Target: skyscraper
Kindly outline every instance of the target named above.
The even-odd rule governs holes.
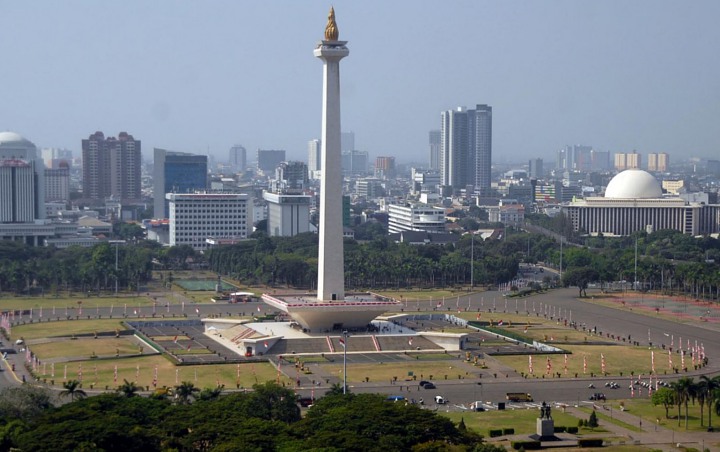
[[[237,144],[230,148],[229,153],[229,163],[233,171],[237,171],[241,172],[245,171],[247,163],[247,153],[246,148],[241,145]]]
[[[153,174],[154,218],[168,218],[168,207],[169,203],[166,197],[166,193],[176,193],[181,194],[207,190],[208,166],[208,160],[206,155],[196,155],[188,153],[168,151],[163,149],[154,148],[154,169]]]
[[[286,154],[285,150],[269,150],[257,149],[257,167],[259,171],[268,172],[273,172],[281,162],[286,160]]]
[[[344,42],[338,40],[338,30],[333,9],[331,8],[325,32],[325,39],[314,49],[314,55],[323,61],[323,71],[322,144],[322,166],[320,204],[318,276],[317,298],[321,301],[343,300],[345,295],[344,280],[343,233],[342,220],[342,186],[341,153],[340,85],[339,61],[350,53]]]
[[[375,177],[383,179],[394,179],[396,175],[395,162],[395,157],[378,156],[376,157],[375,170]]]
[[[429,165],[430,169],[436,171],[440,169],[440,161],[441,139],[441,130],[431,130],[429,133]]]
[[[453,187],[456,191],[471,184],[480,194],[489,192],[491,180],[492,144],[492,107],[480,103],[474,110],[467,110],[463,107],[453,110],[441,112],[440,167],[442,184]]]
[[[121,201],[141,199],[141,141],[122,131],[117,138],[113,137],[105,138],[103,133],[98,131],[82,141],[83,163],[83,196],[87,199],[101,201],[108,197],[112,196]]]
[[[542,179],[544,176],[543,159],[539,158],[534,159],[529,159],[529,177],[536,179]]]
[[[319,139],[313,139],[308,142],[308,170],[310,179],[315,179],[316,172],[321,170],[321,143]]]
[[[44,166],[41,158],[37,157],[37,148],[32,142],[13,132],[1,132],[0,137],[0,223],[32,223],[37,219],[45,219],[45,207]]]

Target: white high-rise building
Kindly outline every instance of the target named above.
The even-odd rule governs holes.
[[[252,232],[252,200],[248,194],[235,194],[201,193],[189,194],[167,193],[166,198],[169,202],[169,216],[170,222],[169,241],[170,246],[189,245],[196,250],[203,250],[209,247],[207,242],[208,238],[221,239],[236,239],[247,238]]]
[[[322,150],[321,145],[321,141],[318,139],[313,139],[308,142],[308,175],[310,179],[318,179],[320,174],[321,169],[321,152]]]
[[[405,231],[420,231],[432,233],[436,233],[445,232],[445,214],[443,208],[420,204],[410,204],[406,205],[388,205],[388,229],[389,233],[395,233]]]

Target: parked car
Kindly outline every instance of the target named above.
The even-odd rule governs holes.
[[[433,383],[429,382],[422,386],[426,389],[436,389],[436,387]]]

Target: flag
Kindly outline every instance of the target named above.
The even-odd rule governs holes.
[[[546,374],[550,375],[552,368],[551,362],[549,357],[547,357],[546,371]]]
[[[187,350],[190,350],[191,349],[191,345],[193,344],[189,343],[187,347]]]
[[[528,362],[529,369],[529,373],[532,374],[533,374],[533,370],[532,355],[530,355],[528,356],[529,360],[529,364]]]
[[[601,370],[603,374],[604,374],[606,370],[604,354],[601,353]]]
[[[409,338],[408,343],[411,347],[412,345],[412,338]]]
[[[564,354],[564,373],[567,374],[568,372],[568,359],[567,354]]]
[[[264,342],[264,347],[267,348],[268,348],[268,344],[269,345],[267,341]]]
[[[587,370],[587,365],[586,356],[583,356],[583,374],[586,374]]]
[[[117,383],[118,377],[118,369],[116,364],[114,367],[114,382]]]
[[[174,338],[174,343],[177,344],[178,337],[177,334]]]
[[[259,312],[261,312],[261,309],[259,305],[257,308],[258,313]]]
[[[339,340],[340,345],[344,348],[346,347],[345,339],[341,338]]]
[[[672,359],[672,351],[668,350],[668,369],[672,369],[673,364]]]
[[[158,368],[156,364],[154,371],[153,380],[152,382],[153,386],[157,386],[158,380]]]
[[[498,326],[502,326],[503,324],[503,320],[501,320],[498,322]]]

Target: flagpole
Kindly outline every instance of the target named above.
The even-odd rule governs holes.
[[[346,361],[347,353],[347,345],[348,334],[347,330],[343,330],[343,336],[345,343],[343,358],[343,394],[345,395],[347,392],[347,359]]]

